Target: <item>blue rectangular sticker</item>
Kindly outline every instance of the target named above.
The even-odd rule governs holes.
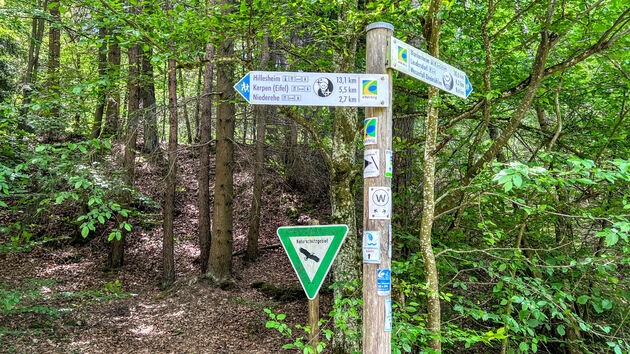
[[[385,313],[384,330],[387,331],[391,331],[392,329],[392,307],[391,298],[387,298],[386,300],[385,298]]]
[[[389,296],[391,291],[391,271],[388,269],[377,269],[377,295],[382,296]]]

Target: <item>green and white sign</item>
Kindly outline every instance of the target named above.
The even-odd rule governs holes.
[[[319,225],[315,226],[293,226],[281,227],[277,229],[277,233],[302,286],[308,298],[312,300],[316,297],[348,232],[348,227],[345,225]]]

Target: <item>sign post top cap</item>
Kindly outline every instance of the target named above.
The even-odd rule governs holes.
[[[367,32],[373,29],[379,28],[383,28],[388,29],[393,31],[394,30],[394,26],[390,23],[386,22],[376,22],[369,24],[366,28],[366,32]]]

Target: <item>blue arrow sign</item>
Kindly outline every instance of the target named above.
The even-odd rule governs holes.
[[[465,80],[465,88],[466,98],[468,97],[473,90],[473,89],[468,77],[466,75]]]
[[[251,90],[250,81],[250,73],[249,73],[239,81],[234,87],[237,91],[246,101],[250,102],[250,94]]]

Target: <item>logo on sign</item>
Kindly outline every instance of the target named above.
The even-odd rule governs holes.
[[[380,296],[389,296],[391,289],[391,271],[387,269],[377,269],[377,294]]]
[[[446,90],[452,90],[454,83],[454,81],[452,75],[448,72],[444,72],[443,75],[442,79],[444,86]]]
[[[368,199],[369,215],[369,219],[391,219],[391,189],[388,187],[369,187]]]
[[[331,95],[334,89],[333,83],[328,78],[322,77],[316,80],[313,87],[318,96],[323,97],[327,97]]]
[[[407,49],[402,47],[398,46],[398,60],[401,62],[406,64],[408,59],[408,54]]]
[[[378,85],[377,80],[362,80],[362,94],[361,98],[364,99],[377,99],[378,93]]]
[[[377,124],[378,118],[374,117],[370,118],[366,118],[364,121],[364,145],[378,144],[377,143]]]
[[[372,197],[372,200],[376,206],[384,206],[388,205],[389,201],[389,193],[384,189],[380,189],[376,190]]]

